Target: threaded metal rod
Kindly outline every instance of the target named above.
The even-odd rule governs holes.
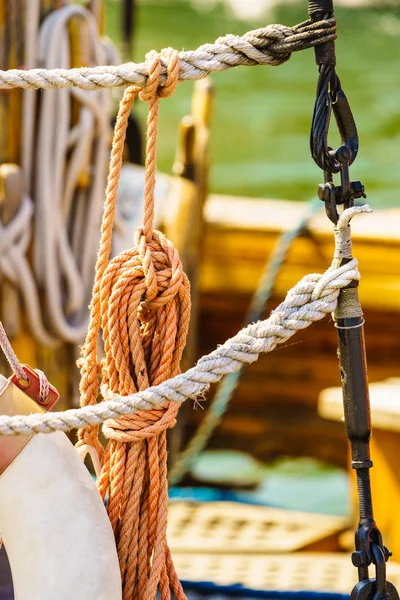
[[[362,468],[356,470],[357,479],[357,483],[359,503],[359,512],[361,521],[368,520],[373,520],[373,514],[372,499],[370,479],[369,472],[369,468]]]

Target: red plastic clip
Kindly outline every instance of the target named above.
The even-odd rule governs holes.
[[[38,375],[32,368],[27,365],[21,365],[26,375],[26,379],[20,380],[15,374],[10,377],[10,380],[21,390],[40,406],[47,411],[52,409],[59,399],[60,395],[56,388],[49,383],[49,389],[48,400],[44,403],[39,400],[40,392],[40,380]]]

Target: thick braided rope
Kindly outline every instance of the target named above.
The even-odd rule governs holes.
[[[284,301],[273,311],[268,319],[254,323],[246,327],[207,356],[203,356],[193,368],[156,386],[150,387],[146,390],[125,396],[115,396],[104,390],[105,401],[96,405],[60,412],[22,416],[0,416],[0,435],[32,435],[40,433],[49,433],[60,430],[65,432],[91,425],[99,425],[110,419],[115,419],[141,411],[152,410],[170,401],[179,404],[186,400],[199,398],[206,392],[211,384],[219,381],[222,377],[256,361],[260,354],[272,351],[277,345],[285,342],[297,332],[307,327],[335,310],[340,290],[360,278],[356,258],[341,267],[331,267],[323,274],[308,274],[293,288],[289,291]],[[347,227],[349,219],[360,212],[372,212],[368,205],[348,209],[341,215],[337,228]]]
[[[288,27],[278,24],[269,25],[263,28],[248,32],[242,36],[228,35],[220,38],[213,44],[206,44],[193,51],[180,51],[179,80],[195,80],[203,78],[213,72],[217,72],[241,65],[249,66],[258,65],[280,65],[288,60],[292,52],[306,49],[336,39],[336,21],[332,18],[316,22],[307,21],[293,27]],[[0,71],[0,88],[5,89],[17,88],[30,89],[44,89],[74,87],[85,89],[96,89],[100,87],[136,86],[141,88],[146,86],[149,73],[148,62],[138,64],[128,63],[117,66],[100,66],[92,68],[60,69],[41,69]],[[161,59],[160,85],[164,86],[168,77],[167,70],[168,58]]]

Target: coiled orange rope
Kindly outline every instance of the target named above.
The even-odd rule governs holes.
[[[150,75],[145,88],[130,87],[126,91],[120,105],[114,134],[96,274],[91,310],[91,319],[81,361],[81,405],[97,403],[100,370],[103,395],[127,395],[164,381],[180,373],[180,363],[187,336],[190,314],[190,287],[177,252],[163,234],[153,229],[156,164],[156,150],[159,98],[172,95],[178,81],[179,60],[177,51],[169,49],[162,53],[167,61],[168,78],[164,87],[159,87],[161,64],[159,55],[153,51],[147,56]],[[102,459],[102,468],[98,486],[103,499],[108,494],[108,512],[115,535],[120,563],[124,600],[154,600],[159,588],[162,600],[171,598],[171,589],[178,600],[186,598],[175,571],[166,539],[168,496],[166,430],[174,425],[178,407],[175,403],[168,403],[161,408],[106,422],[103,431],[109,441],[105,454],[98,440],[98,428],[92,425],[80,431],[78,445],[87,444],[96,448]],[[115,206],[127,123],[132,104],[138,95],[148,104],[145,189],[144,194],[144,223],[134,231],[134,247],[109,261]],[[97,344],[100,326],[103,332],[105,356],[100,365],[97,353]]]

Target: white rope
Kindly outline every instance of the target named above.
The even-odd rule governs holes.
[[[270,352],[279,344],[283,343],[296,333],[335,310],[340,290],[360,278],[356,259],[340,267],[330,267],[323,275],[311,274],[304,277],[287,295],[284,301],[271,315],[267,320],[257,322],[245,328],[210,354],[201,358],[195,367],[159,385],[138,393],[123,397],[114,397],[94,406],[88,406],[63,412],[24,416],[0,416],[0,435],[49,433],[58,430],[65,431],[103,422],[143,410],[150,410],[169,401],[180,403],[190,398],[194,399],[204,394],[212,383],[219,381],[225,375],[238,371],[243,365],[247,365],[257,360],[260,353]],[[347,209],[340,218],[336,228],[348,227],[348,219],[358,213],[372,211],[368,205]],[[110,397],[109,393],[105,393],[106,398]]]
[[[89,91],[75,89],[46,91],[39,94],[25,89],[23,108],[23,168],[26,193],[16,214],[6,225],[0,224],[0,276],[22,292],[29,330],[41,344],[53,348],[60,340],[76,343],[83,342],[87,327],[96,256],[98,246],[109,155],[110,127],[108,120],[110,98],[108,90]],[[100,39],[93,15],[81,6],[67,5],[49,15],[38,32],[40,5],[39,0],[29,0],[26,37],[29,50],[28,65],[59,66],[69,68],[71,54],[68,28],[71,19],[78,16],[87,33],[85,46],[86,58],[93,64],[103,64],[112,53]],[[73,102],[77,107],[76,122],[71,123]],[[29,264],[27,253],[33,247],[33,267]],[[82,186],[82,175],[88,178]]]
[[[38,284],[43,292],[43,300],[50,329],[58,339],[78,344],[84,339],[89,315],[87,307],[90,302],[98,243],[109,153],[109,91],[100,89],[93,91],[63,89],[42,92],[40,96],[35,158],[32,170],[35,174],[33,194],[35,202],[33,267]],[[40,28],[37,61],[46,68],[70,66],[71,53],[69,34],[69,22],[78,15],[86,33],[85,48],[87,57],[94,65],[106,62],[106,53],[97,31],[97,25],[91,13],[80,5],[67,5],[51,13],[45,20]],[[76,122],[71,123],[73,102],[79,107]],[[82,177],[88,179],[82,186]]]
[[[223,71],[232,67],[242,65],[278,65],[288,60],[292,52],[305,49],[336,39],[336,24],[334,19],[328,19],[314,23],[308,21],[294,27],[288,27],[277,24],[249,32],[242,36],[228,35],[219,39],[213,44],[206,44],[193,51],[180,51],[180,80],[198,80],[213,72]],[[74,87],[96,91],[99,87],[106,88],[132,85],[145,86],[148,75],[148,64],[127,63],[117,66],[107,66],[73,69],[54,68],[50,70],[42,69],[0,71],[0,88],[44,89]],[[161,85],[166,81],[166,63],[162,62]]]
[[[6,225],[0,224],[0,275],[6,280],[11,282],[21,293],[23,300],[29,329],[37,340],[44,345],[55,346],[55,339],[48,334],[43,323],[38,290],[36,282],[27,258],[27,254],[31,241],[32,217],[34,210],[32,200],[24,194],[19,208],[12,220]]]
[[[25,372],[22,365],[19,360],[12,347],[2,323],[0,322],[0,346],[5,356],[15,375],[20,382],[27,381],[29,382],[29,378]],[[39,390],[38,399],[43,405],[47,402],[50,390],[50,386],[46,376],[40,369],[34,369],[39,379]]]
[[[14,373],[20,381],[25,380],[26,376],[21,364],[12,347],[5,331],[2,323],[0,321],[0,346],[6,358]]]

